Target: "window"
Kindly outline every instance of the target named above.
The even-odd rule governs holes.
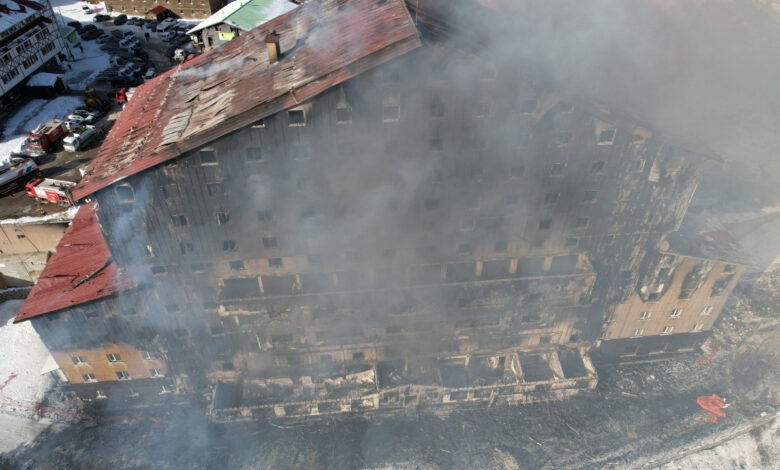
[[[700,316],[706,316],[710,315],[713,309],[711,306],[705,306],[700,313]]]
[[[615,129],[605,129],[600,132],[598,140],[598,145],[611,145],[614,141],[615,136],[616,132]]]
[[[229,266],[231,270],[244,270],[245,268],[244,262],[240,260],[236,261],[231,261],[229,262]]]
[[[559,197],[559,193],[555,192],[550,192],[552,193],[547,193],[545,196],[544,203],[547,204],[553,204],[557,203]]]
[[[576,238],[566,238],[565,242],[565,246],[568,247],[577,247],[578,245],[578,239]]]
[[[234,240],[223,240],[222,243],[222,247],[223,251],[234,251],[236,248],[236,241]]]
[[[553,175],[562,175],[565,167],[565,163],[553,163],[550,168],[550,174]]]
[[[491,107],[489,102],[482,100],[484,101],[478,101],[475,105],[475,117],[479,118],[484,117],[490,114]]]
[[[474,229],[476,224],[476,220],[474,216],[464,216],[460,221],[460,230],[467,231],[473,230]]]
[[[400,110],[399,106],[383,106],[383,121],[388,122],[394,121],[398,121],[400,117]]]
[[[704,325],[701,323],[698,323],[694,324],[691,331],[693,332],[697,332],[702,331]]]
[[[153,360],[154,358],[152,354],[148,351],[142,351],[141,355],[143,360]]]
[[[652,314],[652,312],[650,311],[642,311],[639,319],[642,320],[647,320],[651,318]]]
[[[82,311],[84,315],[85,318],[93,318],[98,316],[98,311],[96,307],[92,306],[88,307],[85,307]]]
[[[165,274],[167,270],[164,266],[153,266],[149,268],[153,275],[157,276]]]
[[[272,248],[276,248],[278,247],[278,243],[276,238],[274,237],[264,237],[262,240],[264,248],[268,249]]]
[[[317,254],[309,254],[308,256],[307,254],[307,259],[308,263],[313,264],[320,264],[321,262],[321,255]]]
[[[672,326],[665,326],[663,330],[660,334],[663,335],[669,335],[673,333],[674,327]]]
[[[194,251],[194,245],[191,243],[186,242],[182,242],[178,245],[180,245],[180,250],[182,254],[184,254],[189,253]]]
[[[224,194],[224,187],[222,183],[208,183],[207,186],[208,194],[211,196],[219,195]]]
[[[86,364],[86,361],[80,356],[72,356],[72,360],[73,364],[78,365]]]
[[[444,116],[445,108],[444,104],[438,95],[432,99],[431,106],[431,117],[440,117]]]
[[[231,220],[229,212],[216,212],[216,217],[217,223],[218,225],[222,225],[227,223]]]
[[[161,369],[150,369],[149,372],[150,376],[154,378],[164,377],[162,376],[164,376]]]
[[[631,167],[631,171],[634,172],[640,172],[644,169],[645,161],[642,159],[636,159],[632,161]]]
[[[565,132],[559,132],[558,135],[558,145],[561,146],[567,146],[571,143],[572,139],[572,132],[568,132],[564,131]]]
[[[680,318],[680,317],[682,313],[682,309],[676,308],[672,310],[670,314],[670,318]]]
[[[531,248],[536,250],[541,249],[544,247],[544,240],[538,239],[537,240],[533,240],[529,243]]]
[[[319,363],[322,364],[328,364],[328,365],[332,363],[332,356],[329,354],[324,354],[319,356]]]
[[[163,198],[167,199],[171,197],[179,196],[178,185],[174,183],[170,183],[172,184],[167,184],[160,187]]]
[[[311,154],[309,145],[306,143],[291,143],[289,146],[289,155],[295,159],[305,159],[310,158]]]
[[[597,193],[597,191],[585,191],[583,197],[583,202],[591,202],[595,201]]]
[[[257,212],[259,213],[258,214],[258,220],[261,221],[268,221],[272,220],[272,210],[268,209]]]
[[[171,220],[172,222],[174,227],[179,227],[188,225],[187,218],[183,215],[173,215],[171,216]]]
[[[589,218],[587,217],[578,217],[576,221],[576,228],[584,228],[588,226],[589,222]]]
[[[540,220],[539,225],[539,230],[547,230],[551,229],[552,219],[548,218],[549,219],[544,219]]]
[[[400,83],[400,72],[398,68],[387,67],[382,70],[382,83]]]
[[[471,253],[472,249],[471,245],[467,243],[463,243],[465,244],[460,244],[458,249],[460,253]]]
[[[130,380],[130,376],[128,372],[126,371],[118,371],[117,370],[116,375],[119,380]]]
[[[269,267],[281,267],[283,266],[283,262],[282,258],[270,258],[269,257],[268,262]]]
[[[508,247],[508,242],[506,241],[496,241],[494,245],[494,251],[497,252],[503,252],[507,251]]]
[[[262,153],[261,148],[257,147],[251,147],[245,149],[246,160],[252,162],[257,162],[262,161]]]
[[[116,191],[117,197],[120,203],[126,203],[135,201],[133,189],[131,185],[127,184],[121,184],[116,187]]]
[[[352,355],[352,359],[355,361],[363,361],[365,358],[365,356],[363,352],[354,352]]]
[[[96,394],[95,398],[98,399],[107,399],[107,396],[105,392],[101,390],[96,390]]]
[[[86,374],[82,374],[82,378],[85,383],[91,383],[98,382],[94,373],[88,373]]]
[[[510,172],[510,176],[513,178],[518,178],[523,176],[524,172],[524,166],[522,165],[516,165],[511,167]]]
[[[253,128],[265,128],[265,123],[263,119],[261,119],[256,121],[250,126]]]
[[[198,153],[200,154],[201,165],[216,165],[218,164],[216,155],[215,151],[211,150],[202,150]]]
[[[591,169],[591,173],[595,174],[604,172],[603,171],[605,166],[605,162],[603,161],[597,161],[592,164]]]
[[[303,109],[294,109],[288,111],[288,118],[290,127],[302,127],[306,125],[306,120],[305,113]]]
[[[191,264],[191,271],[194,273],[201,273],[205,272],[206,268],[205,264],[201,263],[193,263],[195,264]]]
[[[348,107],[336,107],[336,117],[337,123],[342,124],[347,124],[352,122],[352,108]]]
[[[119,354],[111,353],[107,353],[106,356],[109,362],[121,362],[121,358]]]
[[[632,337],[639,337],[643,336],[644,332],[644,329],[642,328],[638,328],[640,329],[634,329],[632,333]]]

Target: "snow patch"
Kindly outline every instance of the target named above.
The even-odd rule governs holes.
[[[7,160],[11,152],[17,152],[31,130],[53,118],[64,118],[74,109],[83,104],[83,99],[79,97],[67,96],[61,96],[49,101],[38,99],[32,100],[22,107],[18,109],[6,120],[0,145],[0,162]]]

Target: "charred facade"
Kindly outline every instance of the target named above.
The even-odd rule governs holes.
[[[215,77],[192,66],[193,99],[210,120],[200,121],[201,142],[180,154],[95,188],[96,213],[116,267],[133,281],[133,287],[115,295],[32,320],[80,397],[93,400],[121,392],[131,402],[136,382],[168,397],[212,391],[211,414],[217,420],[263,417],[300,417],[324,414],[486,404],[511,404],[562,398],[596,386],[597,376],[588,354],[601,340],[624,338],[632,326],[616,327],[618,318],[630,319],[648,295],[676,295],[691,285],[728,295],[741,270],[722,282],[723,268],[704,270],[696,281],[688,263],[660,253],[662,240],[679,227],[696,186],[697,155],[663,141],[646,126],[582,100],[561,98],[519,64],[430,44],[333,85],[305,100],[285,98],[288,105],[256,113],[251,123],[225,130],[218,97],[204,103],[205,82]],[[281,33],[281,60],[266,67],[277,74],[300,45],[316,48],[326,40],[312,24],[293,33],[276,25],[257,28],[255,37]],[[210,66],[252,44],[251,33],[209,53]],[[404,8],[402,2],[355,1],[358,8]],[[311,2],[298,10],[322,9],[335,16],[346,13],[327,2]],[[666,333],[688,345],[681,331],[693,325]],[[292,74],[280,89],[302,79]],[[181,112],[159,126],[173,126]],[[713,321],[723,303],[712,304]]]

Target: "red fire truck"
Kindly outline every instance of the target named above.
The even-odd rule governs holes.
[[[43,178],[37,178],[28,182],[25,186],[26,194],[41,202],[52,203],[64,206],[70,206],[74,204],[71,196],[71,190],[77,184],[72,182]]]
[[[47,122],[39,126],[30,133],[22,148],[22,152],[35,157],[44,155],[47,152],[53,151],[56,145],[66,134],[62,121],[56,119],[52,119]]]

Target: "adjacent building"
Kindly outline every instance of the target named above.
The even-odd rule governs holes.
[[[60,33],[60,27],[56,22],[51,6],[46,0],[3,0],[0,4],[0,97],[3,101],[3,108],[10,102],[21,84],[31,75],[40,71],[47,71],[65,58],[65,43]]]
[[[298,5],[290,0],[237,0],[228,4],[213,15],[209,17],[187,32],[191,37],[195,46],[202,50],[209,50],[235,38],[248,31],[296,7]]]
[[[211,394],[210,414],[216,420],[286,417],[512,404],[564,398],[596,386],[597,376],[589,355],[603,337],[621,339],[632,326],[603,330],[608,318],[630,318],[650,294],[680,295],[674,285],[685,284],[692,268],[661,243],[679,229],[696,186],[696,169],[703,156],[667,142],[647,126],[587,101],[558,95],[513,58],[463,51],[426,36],[426,46],[405,4],[399,0],[311,1],[138,87],[73,193],[75,200],[93,199],[77,215],[15,321],[31,320],[67,377],[69,390],[85,401],[119,405]],[[731,289],[742,268],[726,274],[724,266],[707,271],[705,291]],[[675,265],[663,274],[673,281],[651,281],[646,273]],[[718,315],[721,302],[712,304],[711,319]],[[663,333],[647,327],[647,337]],[[664,337],[678,338],[681,328]]]
[[[119,14],[122,13],[131,16],[145,16],[151,12],[154,16],[167,10],[176,17],[188,19],[195,18],[205,18],[217,11],[226,4],[225,0],[165,0],[162,2],[158,0],[103,0],[109,13]]]

